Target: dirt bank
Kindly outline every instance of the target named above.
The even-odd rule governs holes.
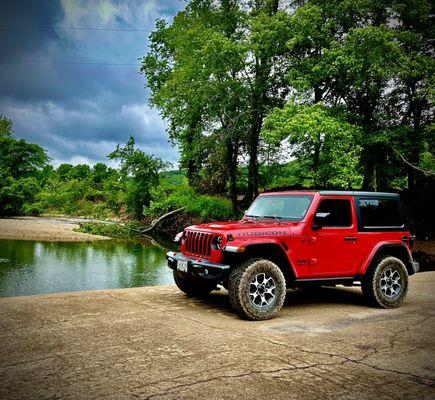
[[[226,292],[214,292],[205,300],[190,300],[172,286],[111,290],[10,298],[0,299],[0,399],[14,399],[251,399],[431,399],[435,398],[435,291],[435,271],[415,275],[411,279],[409,295],[402,308],[390,310],[372,308],[365,305],[359,289],[326,288],[317,293],[290,291],[279,317],[271,321],[251,322],[241,320],[231,311]]]
[[[50,218],[38,218],[27,217],[23,218],[14,218],[0,219],[0,239],[34,240],[43,241],[63,242],[82,241],[105,240],[110,238],[103,236],[74,232],[74,230],[79,226],[77,221],[73,220]]]

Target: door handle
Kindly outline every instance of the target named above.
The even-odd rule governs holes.
[[[357,241],[357,237],[353,237],[347,236],[348,237],[344,237],[345,242],[346,241],[350,241],[354,242]]]

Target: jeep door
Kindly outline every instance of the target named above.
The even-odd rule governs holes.
[[[312,272],[315,277],[343,277],[355,275],[363,255],[363,250],[361,245],[358,241],[358,229],[356,219],[356,212],[354,202],[352,196],[321,196],[311,222],[310,249],[311,256],[310,263],[312,266]],[[315,219],[319,212],[321,217],[321,226],[319,226],[319,218]]]

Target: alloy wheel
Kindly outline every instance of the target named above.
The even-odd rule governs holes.
[[[390,267],[385,269],[382,273],[380,280],[380,287],[381,291],[387,298],[391,299],[395,297],[400,293],[402,286],[402,281],[400,273],[397,269]]]
[[[266,307],[270,305],[274,302],[275,298],[276,285],[273,277],[265,273],[259,273],[254,276],[251,281],[249,287],[248,291],[249,297],[251,304],[260,309]]]

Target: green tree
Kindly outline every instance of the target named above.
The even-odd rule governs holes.
[[[0,210],[2,215],[21,215],[25,210],[34,200],[36,195],[40,189],[39,183],[35,177],[22,177],[18,179],[13,179],[9,178],[4,181],[0,191]]]
[[[146,154],[142,150],[135,148],[135,141],[132,135],[129,139],[124,147],[118,145],[115,151],[108,155],[109,159],[120,161],[120,172],[126,184],[126,199],[127,211],[132,214],[135,218],[140,219],[143,215],[143,208],[150,205],[150,193],[151,189],[157,186],[159,182],[159,171],[169,165],[155,156]]]
[[[403,53],[395,34],[392,30],[384,26],[367,26],[365,27],[352,29],[342,43],[334,43],[330,50],[325,54],[325,61],[329,66],[328,71],[333,81],[338,83],[333,85],[333,90],[345,103],[349,112],[363,129],[362,144],[364,149],[362,163],[364,170],[364,180],[363,187],[367,189],[372,188],[376,190],[387,189],[386,175],[384,167],[388,165],[389,157],[392,152],[388,147],[388,137],[385,133],[386,128],[384,116],[384,106],[388,87],[397,74]]]
[[[58,166],[56,172],[59,179],[65,181],[69,179],[69,175],[72,169],[73,169],[73,165],[67,163],[63,163]]]
[[[161,109],[163,116],[169,120],[169,135],[171,140],[179,143],[181,152],[181,166],[186,168],[189,181],[192,186],[208,192],[225,190],[226,182],[230,180],[230,193],[233,203],[236,196],[236,177],[237,159],[240,140],[240,127],[237,107],[243,94],[237,75],[242,67],[243,49],[234,39],[235,31],[234,18],[239,11],[235,2],[230,1],[222,2],[222,7],[215,7],[210,1],[194,1],[174,18],[174,23],[168,27],[162,20],[158,22],[156,31],[151,36],[151,52],[144,58],[142,70],[146,75],[152,92],[151,103]]]
[[[73,179],[82,180],[83,180],[89,177],[91,173],[91,169],[89,165],[85,164],[78,164],[74,166],[73,166],[69,172],[69,178]]]
[[[93,166],[92,171],[92,179],[94,184],[96,185],[100,185],[108,178],[110,174],[110,170],[106,164],[102,163],[97,163]]]
[[[289,65],[287,77],[298,101],[305,104],[314,104],[320,101],[331,108],[341,104],[349,116],[349,120],[361,127],[363,131],[360,144],[364,149],[360,163],[364,176],[364,188],[388,189],[394,179],[404,171],[408,173],[408,186],[412,189],[416,169],[404,163],[391,147],[394,147],[414,165],[418,166],[426,135],[431,106],[430,92],[434,61],[432,55],[433,26],[430,16],[433,12],[433,5],[425,0],[370,1],[366,0],[351,2],[336,0],[310,0],[298,2],[291,20],[292,38],[288,41],[289,53]]]
[[[228,188],[234,211],[237,207],[237,167],[241,153],[247,154],[248,173],[247,198],[251,199],[258,191],[259,135],[264,118],[272,107],[281,104],[286,94],[286,84],[284,80],[284,56],[289,31],[288,14],[279,9],[279,1],[257,1],[244,5],[237,1],[225,0],[215,2],[195,0],[175,17],[171,26],[160,20],[151,36],[151,49],[143,61],[142,70],[145,74],[151,91],[151,104],[161,109],[163,116],[169,120],[169,137],[180,144],[182,166],[186,167],[190,183],[198,187],[197,181],[191,178],[196,175],[204,176],[203,181],[210,182],[210,171],[214,171],[214,186],[221,186],[215,180],[219,177],[225,182],[229,181]]]
[[[8,134],[0,136],[0,170],[3,177],[7,177],[8,176],[17,179],[24,176],[29,176],[45,166],[48,161],[48,157],[44,149],[43,149],[38,145],[28,142],[23,139],[17,140]]]
[[[357,145],[361,131],[357,126],[351,124],[335,109],[327,108],[320,103],[313,105],[303,105],[290,102],[282,109],[275,109],[267,118],[263,131],[264,138],[270,143],[280,148],[283,141],[287,141],[291,145],[292,153],[300,162],[308,161],[304,164],[309,168],[306,175],[312,177],[313,186],[352,187],[358,187],[361,183],[361,176],[358,172],[357,168],[361,151],[361,147]]]
[[[40,146],[28,142],[22,139],[18,140],[13,137],[13,126],[11,120],[2,116],[0,119],[0,214],[14,215],[22,213],[24,205],[33,201],[35,195],[39,189],[39,185],[36,177],[40,171],[48,163],[48,157],[45,151]]]
[[[13,125],[12,120],[4,116],[0,115],[0,138],[11,137],[13,136]]]
[[[400,154],[398,160],[407,175],[407,186],[412,191],[417,190],[416,186],[421,180],[426,178],[418,169],[427,157],[427,151],[430,147],[429,143],[434,135],[430,127],[433,117],[433,98],[430,94],[434,87],[435,61],[433,54],[433,39],[434,35],[433,12],[433,3],[426,1],[395,1],[392,7],[397,16],[395,31],[400,44],[404,50],[394,88],[391,92],[387,106],[388,125],[392,132],[391,138],[395,151]],[[401,157],[405,158],[410,164],[404,163]]]

